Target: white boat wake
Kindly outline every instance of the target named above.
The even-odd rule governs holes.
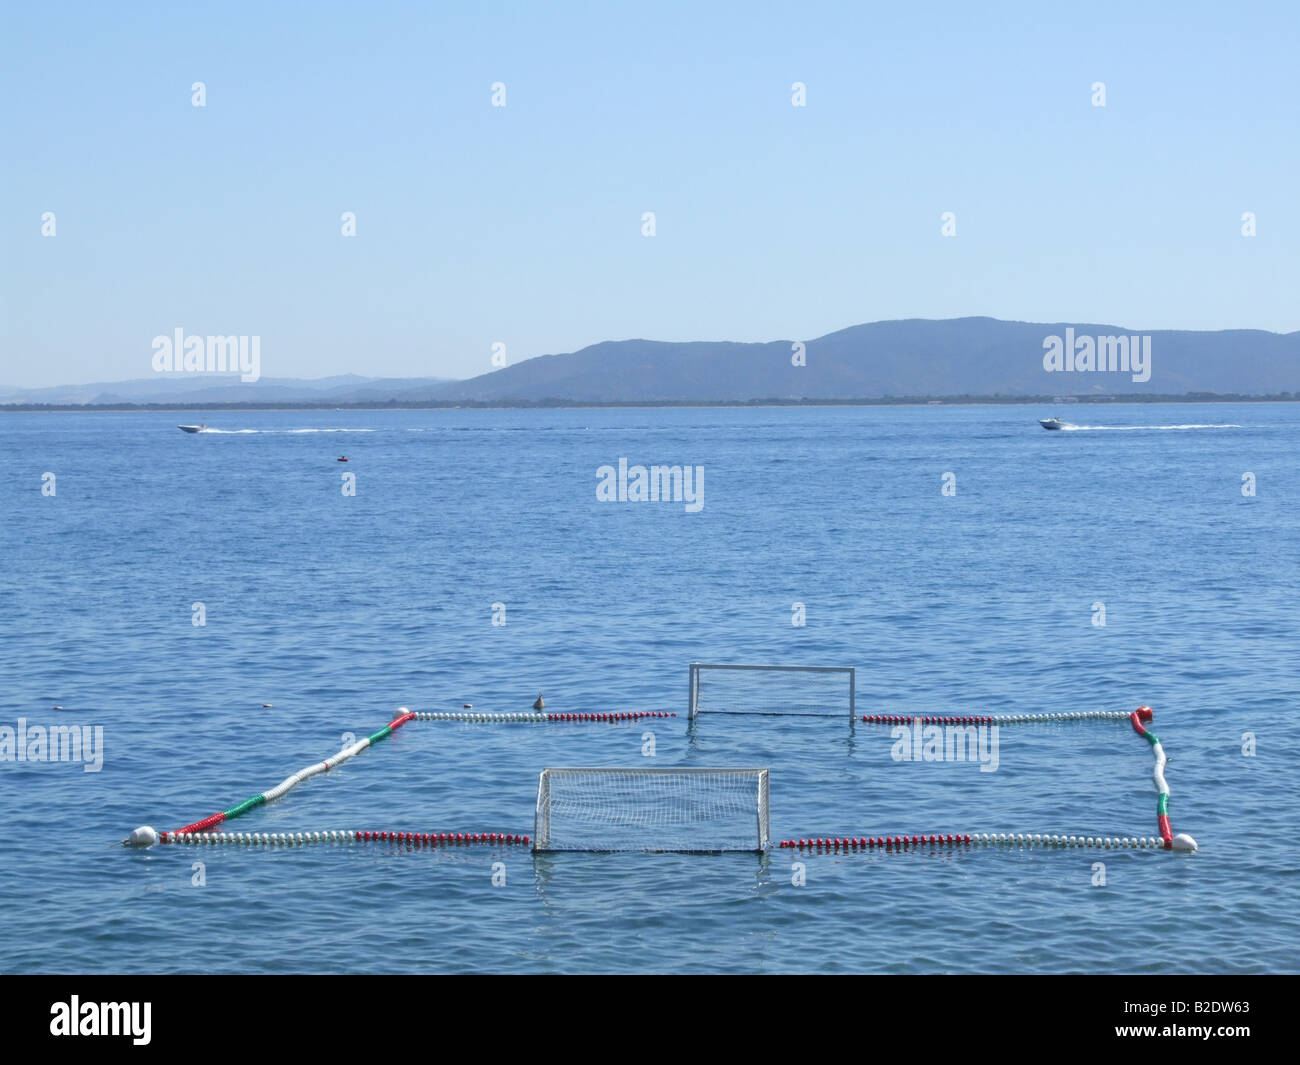
[[[369,433],[377,431],[369,428],[311,428],[276,430],[265,430],[249,429],[229,430],[213,428],[203,428],[197,431],[201,434],[234,435],[256,434],[263,435],[285,435],[327,433]]]
[[[1117,426],[1097,425],[1078,425],[1066,424],[1061,426],[1059,431],[1065,432],[1088,431],[1126,431],[1149,430],[1181,430],[1242,428],[1243,426],[1233,423],[1223,424],[1192,424],[1158,425]]]

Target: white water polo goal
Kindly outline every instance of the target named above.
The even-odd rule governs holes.
[[[690,664],[689,685],[689,716],[692,720],[701,714],[732,714],[839,718],[852,723],[855,716],[855,667],[804,665],[713,663]]]
[[[644,851],[681,852],[764,851],[770,842],[767,768],[545,768],[539,778],[533,844],[536,851]]]

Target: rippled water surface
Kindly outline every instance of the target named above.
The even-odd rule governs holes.
[[[1044,433],[1029,407],[208,413],[214,433],[182,435],[177,414],[23,414],[0,417],[0,724],[103,726],[103,770],[67,763],[0,761],[0,969],[7,971],[1296,971],[1300,934],[1294,849],[1300,646],[1300,407],[1292,405],[1116,406],[1063,412],[1087,430]],[[555,712],[663,710],[679,717],[621,725],[496,725],[412,722],[375,749],[231,824],[248,832],[364,828],[532,832],[538,770],[547,765],[770,766],[773,837],[996,831],[1152,836],[1156,831],[1151,751],[1125,724],[1049,724],[1002,729],[995,773],[970,763],[895,762],[889,729],[830,719],[702,716],[687,727],[687,664],[694,660],[853,664],[859,712],[988,714],[1152,707],[1168,761],[1174,829],[1197,837],[1200,853],[956,850],[805,856],[806,884],[794,886],[791,852],[713,855],[547,854],[516,848],[411,849],[391,844],[132,850],[112,845],[138,824],[173,829],[256,794],[390,720],[395,709],[526,711],[540,690]],[[597,502],[597,468],[620,460],[704,467],[704,505]]]

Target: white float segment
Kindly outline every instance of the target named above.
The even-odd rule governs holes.
[[[1162,767],[1156,766],[1153,770],[1153,779],[1158,794],[1169,795],[1170,793],[1167,783],[1166,783]]]
[[[1158,794],[1170,795],[1170,791],[1166,782],[1164,774],[1164,769],[1167,762],[1167,758],[1160,743],[1151,744],[1155,760],[1155,765],[1153,771],[1153,779]]]
[[[344,748],[330,758],[322,762],[315,763],[296,772],[275,787],[263,793],[265,801],[270,802],[280,798],[295,786],[305,780],[331,769],[362,752],[371,745],[369,738],[364,738]]]

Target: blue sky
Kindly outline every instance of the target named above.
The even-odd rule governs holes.
[[[1292,4],[921,4],[328,4],[110,5],[6,0],[0,25],[0,384],[27,386],[150,377],[151,338],[169,333],[260,335],[263,376],[470,376],[490,369],[491,344],[503,341],[510,362],[612,339],[809,339],[864,320],[972,315],[1114,324],[1126,329],[1300,328],[1300,63],[1300,16]],[[342,212],[356,212],[357,237],[340,235]],[[191,107],[192,82],[206,83],[206,107]],[[791,106],[793,82],[807,84],[807,107]],[[1244,211],[1256,213],[1258,236],[1240,235]],[[941,236],[942,212],[955,212],[957,236]],[[55,212],[56,237],[41,236],[42,213]],[[506,107],[491,106],[492,83],[506,84]],[[644,211],[656,213],[656,236],[641,236]],[[1091,106],[1095,81],[1106,83],[1106,107]]]

